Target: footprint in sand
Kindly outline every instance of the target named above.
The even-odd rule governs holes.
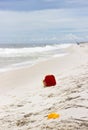
[[[32,113],[29,113],[24,115],[25,118],[29,117],[33,115]]]
[[[22,119],[17,121],[16,124],[16,125],[21,127],[22,126],[27,125],[29,121],[24,118]]]

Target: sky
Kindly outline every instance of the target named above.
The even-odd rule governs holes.
[[[0,0],[0,41],[1,45],[3,43],[50,43],[69,42],[75,42],[75,40],[80,42],[83,41],[88,41],[88,0]]]

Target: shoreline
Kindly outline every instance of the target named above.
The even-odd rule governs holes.
[[[56,53],[57,55],[57,51],[58,52],[58,56],[61,56],[61,54],[65,53],[64,52],[63,50],[68,47],[72,45],[70,44],[66,44],[62,45],[64,44],[59,45],[53,44],[54,45],[40,46],[42,47],[37,46],[39,47],[36,46],[31,48],[30,46],[27,48],[0,48],[1,51],[0,56],[1,56],[0,59],[1,62],[0,67],[0,71],[4,71],[8,69],[10,70],[11,69],[19,68],[24,66],[24,67],[33,65],[41,61],[44,61],[53,57],[53,56],[57,56]]]
[[[35,64],[38,64],[42,62],[43,63],[44,62],[48,62],[46,61],[51,60],[55,58],[63,57],[70,54],[66,53],[61,53],[63,54],[59,53],[61,54],[57,54],[53,57],[52,57],[45,59],[40,60],[42,61],[38,61],[34,63],[29,64],[31,63],[29,61],[25,62],[18,63],[10,65],[9,66],[0,68],[0,73],[11,71],[13,71],[26,68],[31,68],[33,65],[33,67],[37,65]]]

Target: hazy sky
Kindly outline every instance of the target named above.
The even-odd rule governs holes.
[[[41,42],[45,42],[49,43],[54,42],[67,42],[73,41],[74,38],[79,41],[87,41],[88,39],[88,0],[0,0],[0,43],[22,43]]]

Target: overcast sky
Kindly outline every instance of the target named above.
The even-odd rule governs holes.
[[[88,41],[88,0],[0,0],[0,43],[22,43],[41,42],[45,42],[49,43],[54,42],[68,42],[73,41],[73,39],[75,39],[79,41]]]

